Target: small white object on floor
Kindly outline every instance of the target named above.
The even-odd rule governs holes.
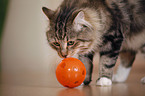
[[[145,84],[145,78],[144,76],[141,80],[141,83]]]

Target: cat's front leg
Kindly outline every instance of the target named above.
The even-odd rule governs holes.
[[[79,59],[83,62],[86,68],[86,75],[85,79],[83,83],[86,85],[88,85],[92,80],[91,81],[92,76],[93,66],[93,57],[94,53],[90,53],[90,54],[83,55],[79,55]]]
[[[112,58],[114,57],[111,58],[107,56],[103,55],[105,56],[101,56],[100,58],[99,67],[99,77],[96,83],[98,85],[103,86],[107,86],[112,85],[112,78],[113,72],[113,68],[115,65],[117,57],[116,59],[116,57]]]
[[[104,41],[104,45],[103,45],[101,49],[100,47],[100,54],[99,69],[99,77],[96,83],[97,85],[104,86],[108,86],[112,85],[112,79],[113,71],[113,67],[115,66],[117,59],[119,55],[120,49],[122,44],[123,38],[122,34],[118,34],[117,36],[115,35],[107,35],[103,37],[105,37]]]

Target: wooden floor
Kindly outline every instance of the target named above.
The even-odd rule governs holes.
[[[145,59],[144,59],[139,55],[137,57],[130,74],[128,80],[124,83],[113,83],[113,85],[109,87],[103,87],[97,86],[96,87],[95,82],[97,78],[97,72],[98,66],[95,66],[93,74],[93,79],[90,85],[88,86],[81,85],[81,86],[75,88],[69,89],[71,88],[66,88],[60,85],[57,81],[51,78],[53,78],[53,74],[51,75],[47,83],[47,80],[40,80],[40,78],[36,79],[37,80],[29,81],[28,79],[23,78],[21,79],[17,79],[21,76],[9,76],[9,74],[4,74],[2,73],[0,92],[0,96],[145,96],[145,84],[141,84],[140,81],[140,80],[144,75],[145,77]],[[32,78],[34,77],[28,76],[26,76],[26,78],[30,77]],[[7,77],[11,77],[11,79],[9,78],[5,78]],[[33,83],[28,83],[30,82],[35,82]]]

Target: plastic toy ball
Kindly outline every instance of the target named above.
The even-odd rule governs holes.
[[[66,58],[64,59],[63,59],[61,63],[57,66],[56,71],[56,77],[60,84],[64,85],[63,86],[71,88],[76,87],[80,85],[81,85],[85,78],[86,74],[86,69],[83,63],[79,60],[75,58]]]

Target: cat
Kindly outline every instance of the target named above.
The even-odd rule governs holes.
[[[64,0],[58,8],[54,11],[45,7],[42,8],[43,11],[48,18],[49,22],[48,29],[46,33],[48,41],[51,47],[57,51],[59,56],[63,58],[72,57],[70,56],[78,55],[78,57],[84,64],[86,68],[87,72],[86,77],[83,84],[87,85],[91,82],[93,65],[92,63],[94,55],[98,52],[100,56],[99,65],[99,77],[96,82],[97,85],[104,86],[108,86],[112,85],[112,81],[117,82],[124,82],[127,78],[131,69],[133,62],[138,51],[145,52],[145,0]],[[120,57],[121,64],[119,66],[117,73],[113,76],[113,68],[115,65],[117,58]],[[145,77],[141,82],[145,83]]]

